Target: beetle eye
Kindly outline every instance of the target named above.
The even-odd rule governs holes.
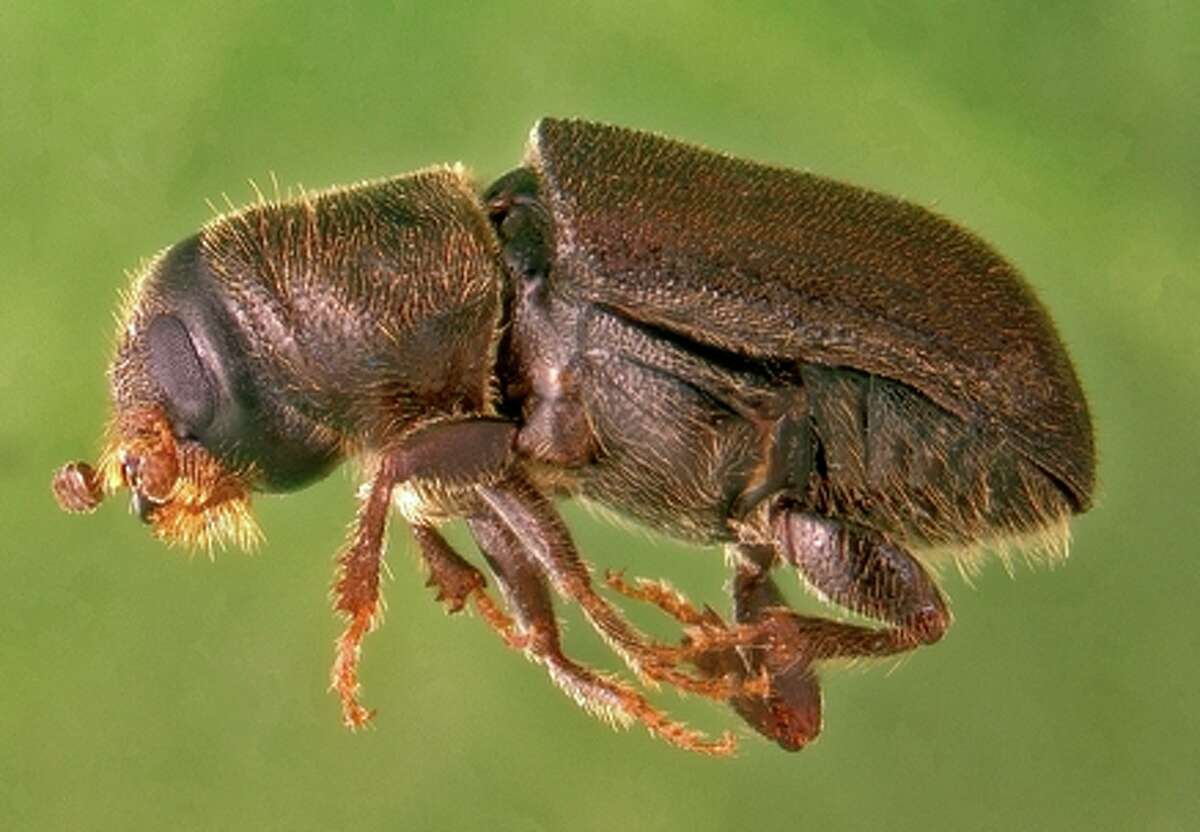
[[[167,405],[177,433],[181,435],[194,435],[203,431],[213,420],[216,403],[215,391],[204,369],[194,344],[184,324],[174,315],[160,314],[151,321],[146,336],[148,346],[150,371],[167,396]]]

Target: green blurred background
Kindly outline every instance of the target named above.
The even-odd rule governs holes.
[[[204,3],[39,4],[2,1],[0,19],[0,829],[754,829],[1200,829],[1197,515],[1200,372],[1200,17],[1193,3],[783,3],[407,4]],[[1022,266],[1059,323],[1092,400],[1102,459],[1098,508],[1077,523],[1073,556],[1062,569],[1006,572],[994,563],[973,587],[947,575],[958,621],[947,640],[899,666],[826,674],[826,733],[812,749],[792,756],[750,735],[732,762],[692,758],[635,732],[617,734],[588,718],[475,619],[445,617],[424,588],[401,529],[395,529],[387,625],[367,644],[366,698],[380,713],[376,729],[353,736],[341,728],[326,676],[337,627],[326,600],[333,556],[353,511],[353,481],[344,472],[295,497],[259,501],[268,544],[253,556],[227,551],[213,561],[164,549],[116,504],[87,519],[57,513],[47,487],[56,464],[94,453],[106,405],[103,375],[122,272],[209,218],[205,199],[249,200],[248,179],[321,186],[463,159],[484,183],[518,162],[527,130],[539,114],[581,116],[656,130],[751,158],[817,171],[931,204],[982,233]],[[699,600],[723,606],[721,557],[620,530],[568,507],[580,544],[598,565],[671,578]],[[736,722],[721,709],[664,693],[660,703],[713,732]],[[569,644],[582,659],[613,668],[608,654],[571,611]]]

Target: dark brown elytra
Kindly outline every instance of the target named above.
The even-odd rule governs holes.
[[[1053,558],[1064,555],[1069,516],[1088,510],[1094,483],[1094,450],[1088,409],[1068,358],[1044,310],[1013,267],[973,234],[919,206],[819,177],[742,161],[654,135],[585,122],[544,119],[534,127],[524,163],[479,195],[458,166],[254,205],[221,217],[151,261],[138,276],[123,314],[110,380],[114,411],[99,464],[69,463],[56,474],[53,489],[64,511],[91,512],[107,494],[129,487],[136,512],[167,542],[195,546],[256,541],[250,493],[301,489],[352,457],[367,473],[357,520],[338,558],[333,603],[345,621],[332,677],[348,726],[359,727],[372,717],[358,700],[360,644],[379,619],[381,563],[393,507],[408,521],[437,597],[453,613],[470,606],[507,642],[544,666],[554,682],[586,709],[616,725],[640,724],[681,748],[716,755],[733,751],[732,735],[709,738],[667,717],[632,685],[578,664],[563,652],[551,595],[574,602],[639,680],[726,701],[752,728],[790,750],[804,746],[821,731],[820,661],[890,656],[940,639],[951,621],[946,602],[922,560],[943,552],[969,566],[980,552],[1020,545]],[[659,607],[683,625],[678,644],[650,640],[600,593],[551,500],[584,497],[681,539],[725,546],[733,570],[731,620],[694,606],[665,583],[607,575],[610,589]],[[872,626],[795,614],[770,577],[779,564],[795,570],[818,597],[876,623]],[[505,603],[493,601],[484,573],[448,546],[437,527],[464,518]]]

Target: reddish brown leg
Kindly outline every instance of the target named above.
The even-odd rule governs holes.
[[[665,581],[637,578],[631,583],[625,579],[623,572],[608,570],[605,575],[605,583],[612,589],[629,598],[656,606],[668,615],[688,627],[703,627],[714,625],[724,628],[724,623],[709,607],[702,610],[693,605],[685,596]]]
[[[528,655],[546,668],[553,681],[587,711],[616,726],[626,727],[635,722],[643,724],[651,734],[677,747],[702,754],[724,756],[735,751],[736,741],[728,733],[715,741],[669,718],[628,685],[576,663],[562,653],[557,623],[541,565],[530,558],[523,538],[519,538],[507,524],[491,514],[483,514],[469,519],[468,523],[519,625]]]
[[[821,730],[821,694],[817,677],[809,661],[797,661],[795,656],[773,648],[771,628],[760,629],[768,614],[781,613],[794,616],[769,575],[776,558],[774,548],[760,546],[738,546],[732,551],[737,563],[732,589],[734,617],[738,623],[756,631],[749,642],[733,651],[726,651],[715,656],[718,667],[737,666],[729,652],[735,652],[747,675],[766,673],[769,680],[769,692],[761,696],[745,695],[732,697],[729,704],[752,727],[787,750],[798,750],[814,739]]]
[[[426,585],[437,588],[436,600],[443,602],[449,614],[461,612],[469,600],[477,613],[512,648],[520,650],[527,648],[527,641],[520,633],[514,621],[498,607],[486,591],[486,581],[481,572],[460,556],[433,527],[426,526],[412,526],[412,533],[419,546],[424,561],[429,571],[429,578]]]
[[[711,607],[697,608],[687,598],[664,581],[636,578],[630,584],[621,572],[608,571],[605,576],[606,584],[612,589],[631,599],[652,604],[685,626],[685,635],[679,648],[675,648],[676,661],[686,661],[696,665],[710,678],[724,677],[729,684],[730,697],[736,694],[762,695],[768,688],[765,676],[752,679],[740,661],[723,669],[716,664],[706,663],[702,666],[699,660],[723,651],[731,652],[752,642],[761,628],[757,625],[730,627]]]
[[[952,618],[934,581],[912,555],[877,532],[820,516],[789,510],[778,511],[771,524],[780,554],[799,569],[806,583],[823,597],[836,604],[889,625],[881,630],[795,616],[797,624],[786,626],[779,636],[795,641],[803,632],[807,653],[817,659],[887,656],[940,640]]]
[[[739,623],[751,626],[752,637],[737,652],[749,671],[765,670],[771,680],[771,692],[764,697],[736,696],[730,703],[750,725],[788,750],[797,750],[817,736],[821,727],[821,697],[813,662],[823,659],[881,657],[903,652],[939,640],[950,623],[950,614],[935,584],[913,556],[875,532],[814,515],[784,510],[772,520],[779,554],[799,569],[808,585],[827,600],[890,625],[877,629],[796,614],[789,610],[767,574],[776,554],[767,547],[740,547],[743,558],[734,582],[734,614]],[[709,654],[717,672],[725,671],[732,661],[728,651]]]
[[[334,586],[334,609],[348,620],[346,628],[338,639],[332,673],[332,685],[341,699],[344,723],[351,728],[363,727],[372,717],[374,712],[363,707],[358,700],[359,687],[358,670],[362,641],[375,624],[380,601],[379,584],[391,494],[395,483],[384,464],[376,476],[367,497],[360,506],[354,532],[349,545],[338,555],[338,576]]]
[[[549,577],[560,594],[578,603],[591,624],[639,677],[648,682],[660,681],[687,691],[718,699],[726,699],[733,690],[724,680],[713,678],[700,679],[677,670],[679,650],[670,646],[653,644],[633,627],[605,600],[594,591],[588,569],[575,548],[568,531],[550,502],[527,483],[514,477],[497,486],[480,486],[478,491],[494,518],[503,524],[521,544],[531,560]]]
[[[712,623],[712,612],[700,613],[669,592],[644,583],[632,589],[635,596],[653,602],[689,625],[692,653],[690,660],[706,674],[742,681],[742,688],[729,697],[730,704],[751,726],[786,749],[798,750],[818,735],[821,727],[821,697],[813,663],[823,659],[880,657],[897,654],[939,640],[950,623],[950,615],[936,585],[914,557],[879,534],[863,528],[796,511],[782,510],[772,520],[777,547],[737,546],[738,566],[733,585],[734,616],[739,626],[722,630]],[[827,600],[890,625],[879,629],[799,615],[790,610],[768,575],[777,553],[800,570],[808,585]],[[756,692],[746,681],[764,672],[769,680],[769,693]]]
[[[405,442],[384,454],[374,475],[366,499],[361,503],[350,541],[337,558],[338,570],[333,590],[335,610],[346,618],[347,626],[337,642],[331,683],[341,699],[344,721],[351,729],[365,725],[374,714],[359,703],[358,666],[364,637],[376,625],[380,602],[380,576],[392,493],[397,484],[413,478],[426,478],[446,482],[471,482],[508,466],[515,427],[497,420],[475,419],[433,424],[411,435]]]
[[[629,585],[620,575],[608,575],[609,586],[627,596],[656,605],[687,627],[686,649],[680,652],[707,676],[728,680],[737,690],[727,700],[734,710],[759,732],[789,750],[797,750],[818,735],[821,722],[819,685],[809,663],[796,661],[795,655],[771,649],[777,626],[763,618],[768,611],[786,610],[786,603],[768,575],[776,556],[771,547],[735,547],[736,571],[732,587],[735,627],[730,627],[711,609],[698,610],[677,592],[660,582],[641,580]]]

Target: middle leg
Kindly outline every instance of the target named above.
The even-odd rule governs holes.
[[[726,680],[719,678],[698,678],[679,670],[680,652],[677,647],[655,644],[639,632],[607,601],[595,592],[587,565],[579,555],[563,522],[548,499],[520,477],[513,476],[501,484],[482,486],[477,489],[489,515],[505,527],[522,546],[527,555],[553,583],[561,595],[579,604],[590,623],[641,679],[648,683],[663,682],[679,689],[717,699],[726,699],[734,690]]]
[[[504,522],[489,513],[482,513],[468,519],[468,524],[520,628],[523,646],[528,656],[544,666],[555,683],[584,709],[616,726],[626,727],[635,722],[641,722],[651,734],[683,749],[716,756],[732,754],[736,743],[728,733],[714,740],[669,718],[628,685],[578,664],[566,656],[562,650],[557,622],[541,566],[527,555],[524,544]]]

